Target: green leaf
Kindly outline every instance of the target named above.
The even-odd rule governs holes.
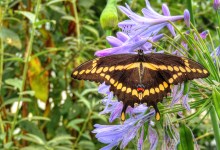
[[[177,147],[178,149],[179,150],[193,150],[194,148],[194,144],[193,140],[194,142],[193,136],[191,131],[186,125],[181,123],[180,126],[180,132],[179,130],[180,136],[180,142]]]
[[[17,98],[12,98],[5,101],[3,103],[0,108],[4,107],[4,106],[12,104],[20,100],[19,99],[19,97],[15,97]],[[29,98],[23,98],[19,101],[21,102],[31,102],[31,99]]]
[[[29,63],[28,77],[31,88],[35,93],[35,97],[39,99],[44,102],[46,102],[48,100],[49,92],[49,84],[48,71],[44,69],[41,65],[41,63],[37,56],[36,58],[31,59],[31,61]]]
[[[26,120],[31,121],[35,121],[33,120],[40,121],[41,120],[46,121],[50,121],[50,119],[46,117],[40,116],[33,116],[29,117],[30,116],[23,118],[20,120],[19,119],[19,123],[23,121],[28,121]]]
[[[80,119],[75,119],[69,122],[67,126],[68,127],[74,129],[78,131],[80,131],[80,128],[76,125],[82,123],[86,120],[85,119],[79,118]]]
[[[38,21],[33,24],[37,27],[45,24],[48,23],[56,24],[56,21],[54,20],[50,20],[45,19]]]
[[[22,137],[21,138],[27,141],[41,145],[45,145],[45,141],[43,140],[39,137],[33,134],[29,134],[29,133],[25,135],[20,136]]]
[[[96,36],[97,39],[99,36],[99,34],[97,30],[91,26],[85,25],[82,27],[84,28]]]
[[[53,0],[49,1],[46,5],[48,5],[48,6],[53,4],[67,1],[68,0]]]
[[[20,95],[27,95],[34,96],[35,95],[35,91],[24,91],[22,92],[17,93]]]
[[[80,141],[78,145],[79,145],[80,148],[78,149],[82,148],[80,149],[92,150],[96,149],[94,143],[91,141],[84,140]]]
[[[18,35],[18,34],[13,31],[6,28],[2,27],[0,34],[0,38],[4,40],[3,41],[9,45],[13,46],[19,49],[23,48],[22,47],[21,41]]]
[[[17,11],[15,12],[24,16],[29,19],[31,23],[34,23],[35,22],[35,18],[36,18],[35,14],[32,13],[27,11]]]
[[[69,142],[75,138],[68,135],[62,135],[57,137],[56,137],[46,143],[49,145],[51,145],[55,146],[61,144],[67,143],[68,145],[68,142],[71,146],[71,142]]]
[[[22,150],[45,150],[43,146],[39,145],[35,145],[33,146],[29,146],[19,149]]]
[[[212,91],[213,104],[214,106],[219,119],[220,119],[220,91],[216,88],[214,87]]]
[[[4,145],[4,149],[11,149],[13,145],[13,142],[9,142],[5,144]]]
[[[20,92],[22,88],[22,80],[17,78],[12,78],[14,79],[9,79],[5,80],[5,83],[14,87],[14,88],[19,90]]]
[[[45,144],[45,140],[44,133],[39,129],[37,125],[32,122],[28,121],[23,121],[19,123],[19,124],[21,128],[31,134],[28,134],[28,137],[36,140],[36,143],[41,144]]]
[[[61,19],[72,21],[75,21],[75,18],[73,16],[67,15],[65,17],[64,15]]]

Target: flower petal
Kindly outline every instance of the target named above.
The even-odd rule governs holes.
[[[106,39],[111,46],[113,47],[117,47],[122,45],[123,43],[123,42],[116,38],[112,36],[108,36],[107,38],[106,36]]]
[[[123,42],[127,41],[130,37],[126,34],[122,32],[117,32],[116,34],[118,39]]]
[[[186,27],[190,27],[190,14],[188,10],[186,9],[184,12],[184,18],[185,24],[188,26]]]
[[[144,130],[144,126],[142,126],[141,133],[138,141],[137,148],[138,150],[142,150],[143,148],[143,144]]]
[[[120,117],[123,106],[123,104],[124,103],[120,102],[115,106],[114,111],[113,109],[109,118],[109,122],[113,122],[115,119]]]
[[[183,96],[182,101],[183,106],[189,111],[190,111],[190,105],[188,103],[188,94],[187,94]]]
[[[150,150],[155,150],[158,142],[158,136],[156,130],[151,127],[151,126],[148,127],[149,137],[149,141],[151,145],[150,146]]]

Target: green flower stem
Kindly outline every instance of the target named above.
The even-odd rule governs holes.
[[[216,51],[214,45],[212,37],[210,33],[211,32],[208,32],[208,36],[210,40],[214,54],[214,58],[216,61],[216,68],[219,68],[220,66],[219,65],[218,56],[216,55]],[[220,70],[218,69],[214,69],[217,71],[217,75],[220,75]]]
[[[109,36],[113,35],[112,34],[112,30],[106,29],[105,33],[106,31],[106,37]],[[109,48],[111,47],[109,43],[106,41],[106,47]]]
[[[211,119],[213,127],[214,135],[216,143],[217,150],[220,150],[220,134],[219,121],[216,114],[214,106],[212,106],[210,112]]]
[[[92,114],[92,111],[90,110],[86,119],[83,125],[77,138],[73,146],[73,148],[74,150],[77,146],[78,142],[80,139],[84,131],[85,130],[88,123]]]
[[[2,115],[0,113],[0,122],[1,134],[4,135],[5,134],[4,125],[2,118]],[[4,138],[3,143],[4,144],[6,144],[6,138]]]
[[[35,33],[36,28],[35,23],[37,20],[38,14],[40,10],[40,8],[41,0],[37,0],[37,3],[35,13],[35,17],[34,24],[33,22],[31,29],[32,27],[30,34],[31,34],[27,49],[27,52],[24,59],[25,61],[22,77],[22,87],[20,93],[22,93],[24,90],[27,74],[29,62],[31,57],[33,41]],[[17,123],[18,114],[19,110],[19,105],[20,107],[21,100],[23,97],[23,95],[21,94],[19,96],[18,103],[15,114],[13,120],[11,127],[10,133],[9,136],[9,141],[13,140],[12,139],[12,135],[14,130]]]
[[[2,80],[3,76],[4,55],[4,45],[3,38],[0,38],[0,94],[1,96],[2,82],[3,84]],[[5,12],[7,12],[8,6],[8,2],[9,4],[8,0],[6,0],[4,8],[0,6],[0,34],[2,33],[3,23]],[[4,135],[5,134],[4,125],[2,118],[2,116],[0,113],[0,125],[1,133]],[[6,138],[3,139],[3,144],[6,144]],[[2,96],[2,100],[3,102],[3,98]]]
[[[220,33],[220,27],[219,29],[220,25],[220,21],[219,10],[217,10],[216,13],[216,15],[218,23],[218,27],[216,28],[218,33]],[[219,36],[219,40],[220,38],[220,34],[218,34]]]
[[[0,52],[0,91],[1,93],[2,83],[3,70],[4,56],[4,47],[3,38],[0,38],[0,47],[1,45]],[[0,34],[2,32],[3,22],[3,15],[4,13],[2,8],[0,6]]]
[[[0,91],[1,93],[2,83],[3,70],[4,56],[4,45],[3,38],[0,38]],[[3,26],[3,22],[5,13],[7,11],[8,7],[8,5],[9,1],[7,0],[5,2],[5,6],[3,7],[0,6],[0,34],[1,34]]]
[[[191,21],[193,25],[195,25],[195,21],[192,7],[193,0],[187,0],[187,7],[190,13],[190,21]]]
[[[78,1],[73,1],[74,15],[75,15],[74,18],[75,16],[76,29],[77,35],[76,35],[78,43],[78,47],[80,44],[80,24],[77,10],[76,3]]]

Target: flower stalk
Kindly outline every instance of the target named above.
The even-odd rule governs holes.
[[[1,38],[0,36],[0,94],[1,96],[1,91],[3,82],[2,81],[3,74],[4,56],[4,46],[3,38],[3,34]],[[3,24],[4,17],[6,10],[7,12],[8,6],[8,2],[9,4],[8,0],[6,0],[4,8],[0,6],[0,34],[2,34]],[[4,136],[5,132],[4,124],[3,121],[2,116],[0,113],[0,126],[1,132]],[[6,142],[6,138],[3,139],[3,144],[7,143]],[[0,96],[1,101],[3,101],[3,97],[1,98]]]
[[[27,47],[26,55],[24,55],[24,59],[25,63],[24,62],[24,67],[22,75],[22,87],[20,92],[22,93],[25,89],[24,89],[26,81],[28,68],[30,59],[31,59],[32,47],[35,33],[36,29],[36,25],[35,24],[37,20],[38,14],[40,10],[41,2],[41,0],[37,0],[37,3],[35,11],[35,18],[33,23],[32,24],[30,35],[30,39]],[[9,141],[11,141],[12,140],[13,132],[17,123],[17,121],[19,109],[20,104],[23,97],[23,96],[24,95],[20,94],[18,99],[18,103],[15,114],[13,120],[9,136]]]
[[[214,106],[211,106],[210,115],[212,123],[214,134],[215,139],[216,143],[217,150],[220,150],[220,133],[219,122],[218,124],[219,120],[217,117],[216,112]]]
[[[74,16],[75,14],[74,18],[75,16],[76,28],[76,32],[77,36],[76,34],[78,47],[80,44],[80,25],[79,18],[76,5],[77,1],[73,1],[72,6],[73,4],[74,12]]]
[[[187,7],[190,13],[190,21],[191,21],[193,25],[195,25],[195,21],[192,7],[193,0],[187,0]]]

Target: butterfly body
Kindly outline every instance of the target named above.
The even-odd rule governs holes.
[[[93,60],[84,63],[75,69],[73,71],[72,76],[74,79],[85,80],[89,80],[101,83],[105,82],[105,84],[110,85],[110,90],[117,96],[118,100],[123,102],[123,106],[121,118],[123,121],[125,118],[125,113],[128,106],[134,107],[136,105],[145,103],[148,106],[153,106],[156,112],[156,119],[159,120],[160,116],[159,111],[157,107],[157,103],[162,101],[165,96],[171,91],[171,85],[175,85],[181,83],[185,81],[194,79],[207,77],[209,73],[202,65],[188,58],[158,53],[145,54],[140,49],[137,54],[120,54],[97,58]]]

